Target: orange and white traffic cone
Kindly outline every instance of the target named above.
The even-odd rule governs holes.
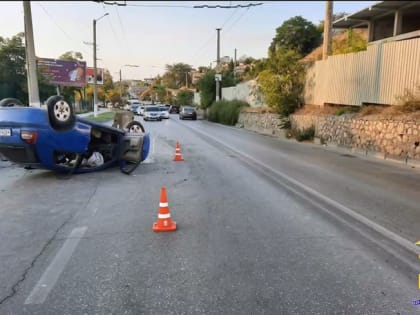
[[[184,160],[181,153],[179,144],[177,141],[176,146],[176,150],[175,155],[173,160],[176,161],[184,161]]]
[[[161,191],[160,201],[159,208],[158,219],[153,225],[153,232],[166,232],[175,231],[176,229],[176,222],[172,221],[169,209],[166,192],[166,188],[162,186]]]

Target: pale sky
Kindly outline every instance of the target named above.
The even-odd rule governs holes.
[[[107,12],[110,14],[97,21],[97,50],[98,66],[109,70],[115,81],[119,80],[119,72],[122,68],[122,79],[143,79],[165,73],[165,64],[186,63],[196,68],[200,66],[208,66],[216,60],[217,34],[216,28],[222,28],[220,35],[220,56],[233,56],[236,47],[238,60],[243,55],[258,58],[267,57],[267,50],[275,34],[275,30],[287,19],[299,15],[317,25],[325,17],[325,1],[165,1],[126,1],[127,6],[108,5],[91,1],[65,1],[61,2],[31,1],[32,17],[36,56],[44,58],[56,58],[68,51],[77,51],[81,52],[89,67],[93,67],[93,46],[88,44],[93,42],[93,19],[98,19]],[[24,30],[23,1],[6,1],[0,3],[0,36],[9,38]],[[343,12],[354,13],[379,1],[334,1],[334,13]],[[249,8],[192,8],[196,5],[244,5],[263,3]],[[125,67],[126,64],[139,65],[136,68]],[[111,0],[107,3],[123,2]]]

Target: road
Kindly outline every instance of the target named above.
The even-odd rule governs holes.
[[[153,140],[151,156],[128,177],[116,168],[93,174],[65,176],[42,170],[23,170],[6,162],[0,162],[0,234],[0,314],[419,314],[420,310],[412,301],[420,299],[418,284],[419,263],[413,243],[420,238],[420,175],[419,171],[402,165],[367,159],[313,145],[278,139],[203,121],[179,121],[174,114],[168,121],[144,123]],[[161,187],[166,187],[171,215],[178,227],[175,233],[152,233],[152,225],[157,219]],[[176,141],[180,143],[183,162],[173,162]]]

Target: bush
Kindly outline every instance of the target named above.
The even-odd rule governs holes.
[[[313,140],[313,139],[315,135],[315,127],[313,126],[311,127],[306,129],[300,130],[292,130],[292,134],[296,139],[296,140],[300,142],[301,141]]]
[[[209,112],[208,120],[215,122],[221,123],[227,125],[234,125],[237,123],[239,115],[241,108],[250,106],[247,102],[238,100],[234,100],[230,101],[222,100],[223,101],[214,102],[211,106]]]

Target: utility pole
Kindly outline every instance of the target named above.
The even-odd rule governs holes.
[[[220,32],[221,28],[217,28],[216,31],[217,29],[217,60],[216,58],[217,62],[217,66],[221,65],[220,64]]]
[[[217,28],[217,57],[216,62],[217,60],[216,73],[217,73],[216,76],[215,81],[216,79],[216,101],[219,101],[220,99],[220,79],[221,75],[219,75],[220,69],[220,32],[221,28]]]
[[[28,88],[29,102],[29,106],[37,107],[41,107],[39,95],[38,81],[36,67],[36,59],[33,34],[32,21],[30,1],[23,1],[24,13],[25,44],[26,62],[27,74]]]
[[[94,117],[97,117],[98,106],[97,103],[97,67],[96,48],[96,22],[105,16],[109,15],[109,13],[106,13],[97,19],[93,19],[93,47],[94,75]]]
[[[323,60],[326,60],[328,56],[332,54],[332,47],[331,43],[332,39],[332,27],[333,5],[333,1],[326,1],[325,17],[324,26],[323,50]]]
[[[120,101],[122,105],[122,71],[120,68],[119,73],[119,91]]]
[[[234,78],[236,78],[236,64],[237,60],[236,62],[237,56],[237,50],[235,47],[234,54],[234,69],[233,67]]]
[[[188,72],[185,73],[186,88],[187,90],[188,88]]]

